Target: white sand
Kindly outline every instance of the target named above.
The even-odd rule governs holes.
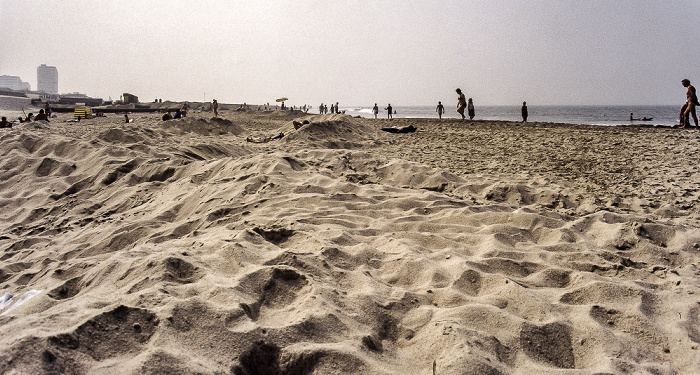
[[[304,117],[312,122],[292,133],[294,115],[287,112],[225,113],[220,121],[205,113],[163,123],[156,114],[130,115],[137,121],[126,125],[119,114],[73,124],[62,122],[70,115],[59,115],[52,126],[28,124],[0,131],[0,295],[15,295],[0,311],[0,373],[221,374],[432,374],[434,361],[437,374],[692,374],[700,367],[700,234],[698,216],[698,132],[673,129],[611,128],[539,124],[413,120],[360,120],[338,115]],[[411,123],[420,129],[411,135],[379,132],[381,126]],[[281,140],[258,144],[245,142],[247,135],[268,136],[291,131]],[[42,291],[14,307],[18,300],[31,290]]]

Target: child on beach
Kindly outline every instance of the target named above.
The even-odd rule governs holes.
[[[475,114],[475,110],[472,98],[469,98],[467,108],[470,119],[471,120],[474,118]]]

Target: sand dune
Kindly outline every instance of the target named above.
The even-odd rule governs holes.
[[[617,129],[559,125],[415,120],[362,120],[340,115],[313,116],[279,112],[226,113],[220,120],[200,114],[163,123],[156,115],[134,115],[135,123],[125,124],[116,116],[69,124],[55,118],[53,126],[27,124],[0,132],[3,159],[0,163],[0,285],[0,372],[11,374],[47,373],[316,374],[432,374],[434,362],[438,374],[575,374],[615,373],[687,374],[695,372],[700,362],[700,235],[695,204],[697,168],[670,152],[693,153],[699,145],[694,133],[650,128]],[[415,124],[416,134],[391,134],[377,131],[387,124]],[[281,133],[285,137],[265,143],[246,143],[247,135],[264,137]],[[294,131],[293,120],[310,122]]]

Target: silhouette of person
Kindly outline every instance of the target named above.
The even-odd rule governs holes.
[[[373,111],[373,113],[375,117],[376,120],[379,110],[377,103],[375,103],[375,104],[372,111]]]
[[[696,112],[696,106],[699,105],[696,90],[690,83],[689,79],[682,79],[682,85],[687,88],[686,94],[687,100],[683,107],[681,109],[681,118],[683,126],[680,128],[687,128],[689,121],[689,115],[693,117],[696,129],[698,126],[698,120]]]
[[[472,98],[469,98],[467,108],[469,117],[471,121],[475,115],[475,109],[473,103]]]
[[[34,117],[34,121],[48,121],[48,117],[45,113],[44,109],[40,109],[39,114]]]
[[[216,99],[213,99],[212,107],[214,112],[214,116],[217,117],[218,117],[218,103]]]
[[[456,91],[458,95],[458,102],[457,111],[461,116],[463,121],[465,118],[464,111],[466,107],[467,103],[466,102],[465,96],[462,92],[460,88],[457,88]]]
[[[0,128],[12,128],[12,123],[8,122],[6,117],[2,117],[2,118],[0,121]]]
[[[388,119],[392,119],[393,117],[393,110],[391,104],[389,103],[387,108],[385,108],[388,112]]]
[[[444,107],[439,100],[437,107],[436,106],[436,111],[438,114],[439,115],[439,119],[441,119],[444,112]]]
[[[524,101],[521,108],[521,113],[523,121],[523,122],[527,122],[528,114],[528,109],[525,101]]]

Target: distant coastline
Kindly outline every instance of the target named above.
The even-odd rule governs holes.
[[[679,106],[667,105],[633,106],[618,105],[614,106],[591,105],[583,106],[542,106],[530,105],[528,121],[608,126],[637,125],[678,126],[678,116]],[[516,121],[522,121],[520,114],[520,106],[477,106],[475,120]],[[395,118],[438,118],[435,107],[425,106],[395,106]],[[340,110],[350,115],[366,118],[374,118],[370,107],[349,107],[344,109],[341,105]],[[446,112],[442,117],[454,119],[460,117],[455,108],[446,105]],[[629,121],[630,113],[633,113],[635,118],[647,117],[654,119],[650,121]],[[377,118],[387,118],[386,111],[382,107]]]

